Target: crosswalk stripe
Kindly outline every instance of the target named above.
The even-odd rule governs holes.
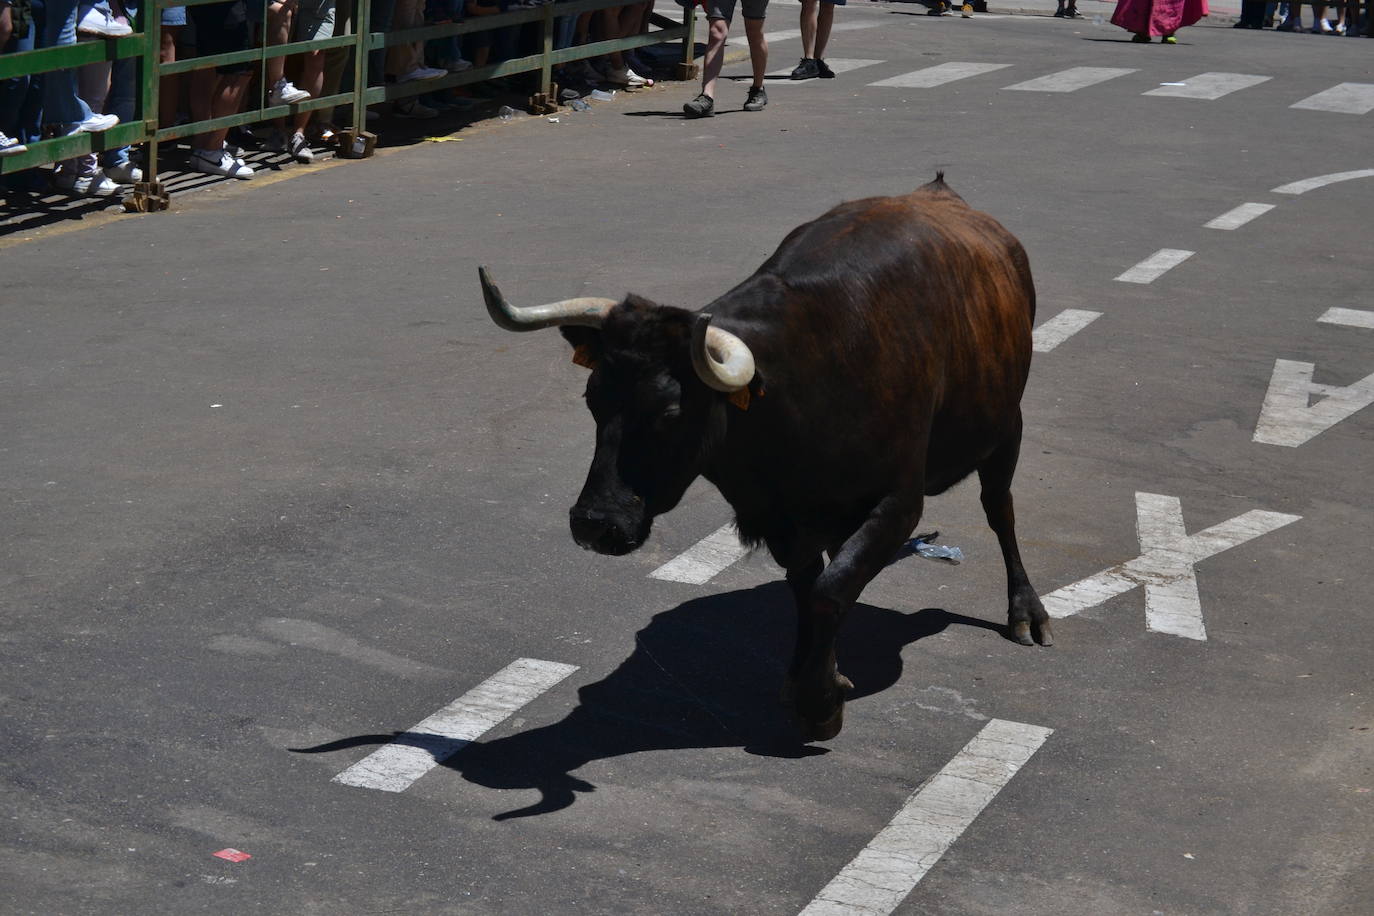
[[[1308,97],[1290,106],[1292,108],[1354,114],[1365,114],[1374,109],[1374,84],[1352,83],[1342,83]]]
[[[1236,91],[1268,81],[1272,77],[1237,73],[1217,72],[1207,72],[1189,78],[1176,85],[1163,84],[1152,90],[1147,91],[1142,95],[1209,100],[1215,100]]]
[[[874,28],[882,23],[876,22],[835,22],[832,26],[832,34],[839,32]],[[800,28],[765,33],[763,37],[769,42],[783,41],[801,37]],[[747,47],[747,39],[742,36],[727,39],[726,45],[732,47]]]
[[[1009,64],[984,63],[951,61],[875,82],[869,86],[911,88],[932,88],[954,81],[1006,68]]]
[[[1067,93],[1138,71],[1133,68],[1074,67],[1042,77],[1004,87],[1008,90]]]
[[[837,74],[849,72],[865,67],[884,63],[884,60],[865,59],[825,58],[825,63]],[[791,68],[769,72],[767,76],[774,78],[787,77],[792,72]],[[800,84],[818,82],[818,80],[812,79],[803,81],[795,81]],[[770,86],[777,84],[770,82]]]

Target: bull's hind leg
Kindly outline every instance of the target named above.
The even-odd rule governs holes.
[[[1018,413],[1015,431],[977,468],[981,484],[981,500],[988,523],[997,536],[1007,572],[1008,586],[1008,624],[1012,638],[1024,645],[1031,645],[1037,640],[1045,647],[1053,644],[1053,636],[1049,618],[1024,569],[1017,544],[1011,483],[1018,460],[1021,437],[1021,421]]]

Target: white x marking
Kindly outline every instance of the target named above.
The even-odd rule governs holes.
[[[1206,639],[1194,567],[1197,562],[1299,520],[1301,516],[1255,509],[1192,535],[1186,535],[1180,500],[1167,495],[1136,493],[1137,529],[1142,553],[1134,559],[1049,593],[1041,599],[1051,617],[1068,617],[1141,585],[1145,589],[1147,630],[1198,640]]]

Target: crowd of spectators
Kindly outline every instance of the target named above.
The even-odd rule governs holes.
[[[1370,3],[1366,3],[1365,17],[1361,18],[1361,0],[1337,0],[1333,3],[1309,3],[1311,10],[1310,28],[1304,29],[1300,2],[1279,3],[1262,0],[1243,0],[1240,19],[1233,28],[1258,30],[1268,28],[1286,32],[1298,32],[1309,31],[1314,34],[1350,37],[1374,37],[1374,17],[1369,14]]]
[[[25,152],[28,144],[51,137],[105,131],[136,116],[138,58],[128,58],[0,80],[0,157]],[[256,61],[200,69],[184,75],[164,76],[160,87],[158,121],[161,126],[219,118],[262,107],[289,105],[352,90],[351,46],[268,59],[262,80]],[[162,9],[160,60],[164,62],[354,33],[356,0],[226,0],[220,3]],[[0,0],[0,55],[131,35],[139,25],[137,0]],[[540,50],[537,22],[394,46],[372,52],[366,65],[368,85],[422,82]],[[251,127],[205,131],[190,138],[188,169],[207,174],[250,180],[255,172],[244,158],[249,147],[279,151],[305,163],[336,138],[334,109],[293,110],[291,115]],[[49,187],[79,195],[109,195],[144,179],[135,151],[125,147],[58,162],[52,170],[37,168],[0,176],[0,186],[34,191]],[[478,17],[565,0],[371,0],[369,31],[388,32]],[[556,18],[554,49],[647,32],[652,0]],[[599,88],[637,88],[651,83],[649,67],[633,52],[616,52],[558,67],[554,79],[572,96]],[[368,111],[369,122],[388,114],[398,118],[427,119],[478,103],[474,97],[530,87],[530,74],[412,96]],[[339,109],[339,124],[351,122],[351,109]]]

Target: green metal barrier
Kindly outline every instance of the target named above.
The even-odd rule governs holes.
[[[315,40],[268,46],[266,28],[261,29],[263,44],[251,49],[164,63],[160,61],[162,8],[205,5],[225,0],[148,0],[140,9],[140,32],[120,38],[79,41],[75,44],[0,56],[0,79],[73,68],[104,61],[138,57],[139,117],[103,132],[75,134],[27,144],[27,152],[0,158],[0,175],[130,145],[147,145],[145,179],[124,203],[131,210],[164,210],[168,196],[157,178],[159,144],[216,129],[240,126],[311,110],[351,106],[353,126],[341,132],[340,156],[357,159],[371,154],[376,137],[365,130],[365,109],[370,105],[516,74],[539,72],[539,89],[529,97],[527,108],[533,115],[557,109],[557,92],[552,80],[553,66],[650,45],[681,41],[683,50],[673,78],[694,79],[695,8],[688,8],[681,23],[654,13],[647,33],[553,50],[555,19],[626,5],[635,0],[574,0],[461,21],[386,32],[373,32],[359,27],[370,22],[372,0],[355,0],[350,33]],[[395,46],[527,24],[539,23],[539,52],[431,80],[375,86],[366,85],[368,52]],[[259,94],[257,106],[229,116],[169,126],[158,124],[161,77],[243,62],[258,62]],[[344,47],[352,48],[353,90],[288,105],[266,107],[266,66],[269,59]]]

